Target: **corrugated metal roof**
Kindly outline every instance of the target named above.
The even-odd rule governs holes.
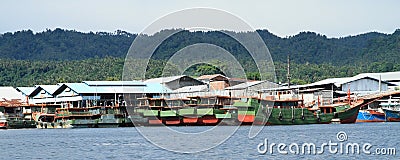
[[[337,78],[333,78],[324,80],[309,84],[310,85],[300,85],[300,87],[307,86],[305,87],[311,86],[324,85],[329,84],[333,84],[338,87],[346,83],[349,83],[358,80],[367,78],[368,79],[372,79],[378,81],[380,80],[375,78],[367,75],[356,75],[358,76],[351,77]],[[395,85],[388,82],[382,81],[382,83],[385,83],[389,85]]]
[[[158,83],[141,83],[144,85],[134,86],[90,86],[85,83],[62,83],[67,86],[77,93],[79,94],[100,93],[169,93],[172,91]]]
[[[382,81],[400,81],[400,72],[386,72],[382,73],[364,73],[357,75],[360,76],[367,76],[377,79],[381,78]]]
[[[163,77],[158,78],[148,79],[143,82],[147,83],[166,83],[179,79],[183,77],[189,77],[185,75],[179,75],[179,76]]]
[[[400,86],[400,82],[391,82],[391,83],[396,85],[399,86]]]
[[[198,80],[202,80],[211,79],[218,77],[221,77],[227,80],[229,79],[225,76],[221,74],[214,74],[212,75],[203,75],[197,78]]]
[[[265,81],[250,81],[252,82],[247,82],[241,83],[237,85],[225,88],[227,89],[225,90],[232,90],[243,89],[256,85],[263,83],[270,83],[272,85],[276,85],[276,84],[271,82]]]
[[[145,92],[143,93],[170,93],[173,91],[168,88],[163,86],[162,84],[158,83],[145,83],[146,85]]]
[[[131,86],[144,85],[144,83],[139,81],[84,81],[82,82],[90,86]]]
[[[91,92],[92,94],[91,90],[92,92],[92,88],[86,84],[84,83],[59,83],[59,85],[62,84],[60,85],[65,85],[70,88],[75,92],[79,94],[80,93],[82,93]],[[93,93],[95,93],[94,91]]]
[[[380,80],[373,77],[371,77],[366,74],[361,74],[353,77],[335,78],[331,78],[323,80],[308,84],[302,85],[294,85],[289,88],[292,89],[303,88],[312,87],[326,85],[332,84],[338,87],[339,87],[344,84],[352,82],[358,80],[367,78],[368,79],[372,79],[378,81]],[[263,89],[262,91],[281,90],[289,90],[289,89],[286,85],[286,87],[273,88],[269,89]],[[390,83],[382,80],[382,83],[388,84],[390,86],[394,86],[397,84]]]
[[[0,87],[0,100],[3,100],[3,98],[7,100],[18,99],[23,100],[21,101],[25,101],[25,96],[23,96],[21,92],[18,92],[15,88],[11,87]]]

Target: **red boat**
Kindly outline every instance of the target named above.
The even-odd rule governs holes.
[[[370,114],[378,116],[385,116],[384,112],[380,112],[376,110],[368,110]]]
[[[0,112],[0,129],[4,129],[7,128],[8,124],[7,126],[7,119],[4,114],[5,113]]]

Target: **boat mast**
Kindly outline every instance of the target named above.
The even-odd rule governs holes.
[[[288,53],[287,60],[288,65],[287,68],[287,77],[288,87],[290,90],[290,78],[291,80],[290,71],[290,56]]]

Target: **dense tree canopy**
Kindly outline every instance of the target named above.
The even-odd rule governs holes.
[[[53,84],[59,82],[79,82],[85,80],[121,80],[124,59],[132,42],[137,35],[121,31],[117,31],[113,33],[97,32],[84,33],[68,30],[56,29],[37,33],[27,30],[10,33],[0,34],[0,85],[23,86],[31,86],[35,84]],[[275,64],[275,69],[277,77],[277,82],[286,82],[286,58],[290,53],[291,61],[292,83],[304,84],[331,77],[338,77],[351,76],[364,72],[377,72],[400,71],[400,65],[398,61],[400,57],[400,30],[396,30],[393,34],[385,34],[373,32],[359,35],[340,38],[331,38],[311,32],[302,32],[297,35],[283,38],[276,36],[265,30],[257,30],[258,33],[267,45]],[[168,59],[176,52],[189,45],[200,43],[211,43],[224,49],[236,57],[244,68],[249,79],[259,79],[260,77],[253,61],[244,47],[234,39],[221,32],[216,31],[206,32],[196,32],[182,31],[166,39],[156,50],[149,65],[147,77],[149,78],[161,76],[163,67]],[[185,74],[196,76],[203,74],[221,73],[221,70],[213,66],[204,64],[191,67],[186,70]],[[231,33],[245,37],[248,32]],[[224,64],[225,68],[232,64]]]

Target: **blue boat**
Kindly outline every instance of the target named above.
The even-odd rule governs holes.
[[[381,103],[382,108],[385,114],[386,121],[391,122],[400,122],[400,103],[396,102],[390,102],[389,100],[389,103]]]
[[[400,122],[400,110],[395,110],[387,108],[382,109],[384,110],[386,118],[386,121],[391,122]]]
[[[360,110],[358,114],[356,122],[383,122],[387,121],[385,119],[385,114],[374,110]]]

